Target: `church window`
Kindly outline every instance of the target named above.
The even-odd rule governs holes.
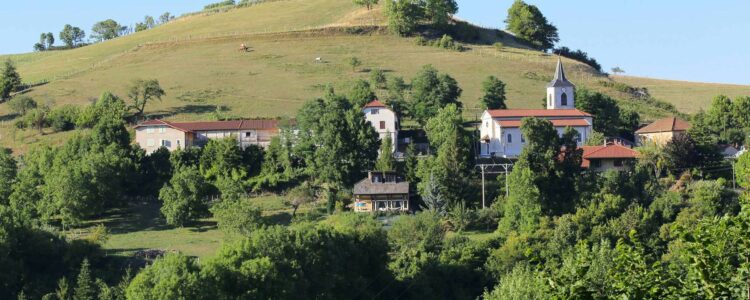
[[[512,135],[511,134],[507,134],[507,143],[513,143],[512,139]]]
[[[548,96],[548,106],[553,106],[552,101],[552,96],[550,93]]]
[[[562,93],[561,98],[561,105],[563,106],[567,106],[568,104],[567,94],[566,93]]]

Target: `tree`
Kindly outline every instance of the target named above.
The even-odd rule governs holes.
[[[735,167],[736,170],[737,182],[739,185],[747,190],[750,190],[750,152],[745,152],[738,160]]]
[[[37,102],[32,98],[28,96],[18,96],[11,99],[8,104],[10,109],[14,112],[22,116],[26,115],[27,112],[33,109],[37,108]]]
[[[376,87],[377,88],[381,89],[385,89],[387,86],[387,78],[384,71],[381,69],[375,69],[371,71],[370,76],[370,83]]]
[[[593,115],[593,129],[598,132],[602,133],[606,136],[619,136],[621,122],[620,124],[621,111],[615,100],[608,96],[598,92],[591,91],[586,89],[581,88],[576,91],[575,104],[576,108]]]
[[[48,118],[47,118],[49,114],[50,110],[47,106],[43,106],[31,110],[27,112],[27,113],[24,117],[23,121],[27,127],[38,129],[39,133],[44,134],[43,129],[49,125]]]
[[[611,69],[611,72],[616,75],[625,73],[625,71],[619,67],[616,66]]]
[[[161,100],[165,93],[161,87],[158,80],[154,79],[146,80],[138,79],[132,83],[128,90],[128,98],[132,101],[131,109],[136,109],[136,117],[143,117],[147,103],[153,100]]]
[[[358,5],[366,7],[369,10],[371,10],[374,5],[378,4],[379,0],[354,0],[354,3]]]
[[[416,121],[422,125],[429,119],[436,114],[438,110],[452,103],[460,107],[461,105],[458,99],[462,95],[462,90],[455,79],[446,74],[441,74],[431,65],[426,65],[418,72],[412,81],[412,94],[409,103],[409,113]]]
[[[422,200],[425,204],[424,208],[434,213],[439,216],[444,216],[447,211],[447,206],[448,204],[441,194],[438,184],[435,179],[434,175],[431,175],[429,179],[426,183],[424,190],[422,194]]]
[[[88,259],[84,259],[81,266],[77,279],[76,284],[73,295],[73,300],[92,300],[96,299],[96,287],[92,278],[89,267],[89,263]]]
[[[47,38],[47,34],[45,33],[41,33],[40,37],[39,42],[34,45],[36,51],[43,51],[47,50],[48,47],[46,45]]]
[[[147,16],[144,17],[144,21],[142,23],[140,22],[136,24],[135,31],[138,32],[150,29],[155,27],[156,23],[153,17],[147,15]]]
[[[412,34],[416,29],[419,22],[423,17],[424,12],[422,5],[421,0],[385,0],[385,12],[388,19],[388,28],[393,33],[404,36]]]
[[[694,140],[687,135],[683,134],[674,136],[664,147],[664,152],[669,166],[672,171],[676,173],[680,173],[690,168],[701,165],[702,162]]]
[[[48,49],[52,49],[53,46],[55,41],[54,35],[50,32],[49,32],[45,34],[44,43],[46,43],[47,50]]]
[[[352,68],[352,72],[355,72],[358,67],[362,65],[362,61],[357,57],[353,57],[355,56],[349,58],[348,63]]]
[[[303,182],[302,184],[294,188],[287,194],[287,198],[286,203],[293,208],[292,217],[296,217],[296,213],[299,208],[303,205],[313,202],[316,198],[315,191],[312,186],[309,182]]]
[[[533,233],[537,228],[539,223],[539,219],[542,215],[542,201],[540,192],[535,183],[535,176],[532,170],[526,165],[521,164],[515,166],[509,177],[509,183],[510,193],[504,204],[504,215],[501,221],[501,227],[507,234],[511,231],[517,231],[521,233]]]
[[[381,146],[379,152],[379,156],[375,164],[375,170],[380,171],[386,172],[391,171],[395,171],[396,162],[393,157],[393,145],[392,138],[389,132],[381,141]]]
[[[225,200],[213,206],[211,210],[220,230],[226,234],[236,234],[242,236],[249,236],[251,232],[263,225],[263,221],[260,208],[254,206],[251,202],[240,199],[240,200],[229,201]]]
[[[83,43],[83,39],[85,38],[85,32],[79,28],[66,24],[63,29],[59,34],[59,37],[68,48],[74,48]]]
[[[2,71],[0,74],[0,102],[7,100],[12,92],[17,92],[20,88],[22,83],[21,78],[17,71],[14,63],[8,58],[4,63]]]
[[[179,254],[168,254],[157,260],[151,265],[145,268],[135,276],[126,291],[127,299],[157,299],[161,300],[176,299],[203,299],[203,292],[204,288],[201,283],[199,267],[192,258]]]
[[[168,224],[182,227],[188,222],[192,221],[207,214],[208,210],[207,203],[208,187],[197,168],[193,167],[185,167],[176,170],[173,176],[168,183],[159,191],[159,198],[163,203],[161,210],[162,214],[166,217]]]
[[[166,12],[160,16],[159,19],[159,24],[165,24],[169,22],[174,19],[174,15],[173,17],[169,12]]]
[[[4,148],[0,148],[0,182],[3,182],[5,184],[0,185],[0,205],[7,205],[12,191],[12,186],[16,179],[18,169],[16,160],[13,158],[11,150]]]
[[[482,84],[482,91],[484,95],[480,100],[484,109],[508,109],[505,103],[506,99],[505,90],[505,83],[500,80],[494,76],[489,76]]]
[[[520,0],[516,0],[512,6],[508,9],[508,16],[505,22],[509,31],[515,34],[515,36],[544,51],[551,49],[559,39],[557,28],[548,22],[539,9],[534,5],[530,5]]]
[[[103,21],[98,22],[93,25],[92,30],[91,38],[99,42],[116,38],[120,36],[124,32],[127,27],[121,25],[117,22],[111,19],[108,19]]]
[[[353,107],[358,108],[362,108],[368,103],[376,99],[376,95],[372,90],[369,82],[360,79],[355,81],[353,85],[350,89],[347,95],[348,100],[351,101]]]
[[[427,20],[431,23],[439,27],[444,27],[448,24],[451,19],[452,15],[458,12],[458,6],[455,0],[426,0],[424,4],[424,14]]]

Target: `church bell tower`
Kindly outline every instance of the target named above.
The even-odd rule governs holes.
[[[559,57],[558,59],[556,71],[553,79],[547,86],[547,109],[553,110],[556,109],[575,109],[575,86],[566,78],[561,59]]]

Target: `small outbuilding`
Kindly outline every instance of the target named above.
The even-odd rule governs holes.
[[[673,117],[658,120],[636,131],[636,140],[637,144],[642,145],[649,143],[654,143],[660,146],[665,145],[675,137],[680,135],[684,135],[691,126],[689,122]]]
[[[611,170],[616,170],[621,171],[630,169],[634,164],[639,155],[637,151],[627,147],[617,144],[607,144],[609,145],[595,146],[584,146],[580,148],[583,150],[582,161],[582,167],[591,171],[600,172]]]
[[[355,184],[353,191],[354,197],[353,207],[355,212],[406,212],[410,211],[409,195],[410,184],[395,172],[391,172],[369,171],[368,177]]]

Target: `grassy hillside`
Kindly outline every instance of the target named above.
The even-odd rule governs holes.
[[[102,43],[68,51],[12,55],[25,82],[51,81],[45,85],[34,88],[29,94],[40,102],[50,102],[56,105],[88,103],[106,89],[122,95],[128,83],[137,78],[158,78],[167,94],[163,101],[148,107],[148,113],[178,120],[206,119],[219,106],[226,106],[229,115],[241,117],[292,116],[303,101],[322,95],[323,86],[330,83],[339,90],[346,90],[351,78],[369,78],[368,69],[380,68],[391,74],[411,78],[424,64],[431,64],[455,77],[464,91],[461,99],[467,108],[467,118],[476,116],[481,83],[486,76],[494,75],[506,82],[510,108],[540,107],[546,84],[553,72],[556,58],[537,51],[508,47],[500,51],[489,45],[469,44],[469,51],[461,52],[416,45],[414,39],[391,36],[373,25],[382,25],[384,21],[378,8],[370,11],[356,7],[348,0],[291,0],[268,3],[217,14],[185,17],[157,28]],[[710,98],[719,91],[732,95],[750,95],[750,87],[676,82],[629,77],[615,77],[614,80],[648,88],[657,98],[673,103],[684,112],[692,112],[709,103]],[[42,143],[59,143],[70,134],[40,135],[34,131],[14,132],[7,105],[0,103],[0,144],[23,151],[31,145]],[[628,100],[618,92],[602,86],[598,81],[611,79],[599,76],[588,66],[566,59],[564,63],[569,76],[577,85],[602,91],[626,101],[651,119],[666,113],[633,100]],[[353,73],[346,60],[353,55],[359,57],[365,64]],[[238,51],[241,42],[251,46],[251,52]],[[352,26],[368,26],[369,30],[351,30]],[[685,94],[676,92],[683,87],[691,92]],[[321,57],[324,63],[315,63],[315,57]],[[513,45],[512,40],[504,40],[506,44]]]

